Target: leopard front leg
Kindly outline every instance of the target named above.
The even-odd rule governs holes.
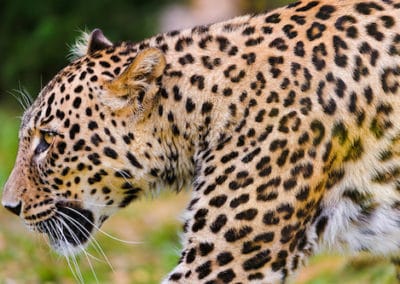
[[[204,162],[199,167],[191,201],[185,215],[183,250],[179,264],[162,283],[248,283],[253,281],[257,283],[276,283],[283,282],[313,253],[318,237],[314,224],[320,211],[318,195],[313,195],[311,188],[321,190],[318,186],[320,180],[311,178],[317,170],[311,170],[306,162],[298,166],[295,173],[289,169],[283,171],[271,163],[269,158],[254,147],[242,155],[237,155],[233,152],[205,152]],[[311,180],[308,186],[304,180]],[[292,179],[294,173],[297,180]],[[253,166],[255,170],[249,170]]]
[[[179,263],[175,269],[170,273],[163,283],[248,283],[253,281],[257,283],[281,283],[306,260],[313,250],[311,233],[299,225],[293,225],[289,223],[277,229],[273,224],[269,225],[248,222],[256,212],[248,209],[226,211],[222,208],[213,209],[204,207],[204,203],[195,198],[189,211],[190,219],[186,222],[185,229],[186,229],[184,246]],[[281,218],[285,218],[287,212],[282,214],[278,213],[274,214],[267,212],[261,216],[261,222],[276,223]],[[239,197],[226,202],[235,206],[245,201],[247,197]],[[223,202],[224,197],[213,197],[208,203]]]

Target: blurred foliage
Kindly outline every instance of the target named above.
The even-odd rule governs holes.
[[[18,128],[20,121],[13,112],[8,111],[0,109],[0,119],[1,123],[0,132],[0,189],[1,189],[6,180],[7,176],[10,172],[12,168],[14,160],[16,156],[17,148],[17,136]]]
[[[81,30],[91,30],[95,28],[101,28],[107,37],[111,40],[129,39],[133,41],[142,39],[154,33],[158,25],[157,19],[161,9],[171,2],[181,2],[185,0],[151,0],[109,1],[87,0],[83,1],[75,0],[44,0],[38,1],[16,0],[1,0],[0,5],[0,52],[1,56],[0,81],[0,101],[15,102],[12,96],[8,95],[8,91],[19,88],[19,84],[23,84],[35,96],[41,86],[51,79],[58,70],[67,64],[68,44],[72,44],[79,35]]]
[[[136,41],[143,39],[157,32],[159,14],[166,5],[179,2],[188,3],[195,0],[119,0],[109,1],[87,0],[83,1],[75,0],[44,0],[38,1],[16,0],[2,0],[0,4],[0,34],[1,38],[0,45],[1,62],[0,75],[0,101],[15,104],[15,99],[9,95],[10,90],[19,89],[22,84],[35,97],[42,86],[47,82],[62,68],[67,64],[68,46],[72,44],[79,35],[82,30],[91,30],[95,28],[101,28],[107,37],[114,42],[122,39]],[[292,2],[288,0],[239,0],[240,9],[244,12],[259,12]]]

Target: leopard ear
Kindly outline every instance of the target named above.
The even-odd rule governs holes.
[[[104,35],[100,29],[94,29],[91,33],[83,32],[81,35],[71,47],[68,57],[71,62],[86,55],[90,55],[99,50],[109,47],[113,45]]]
[[[105,48],[110,47],[113,45],[111,41],[108,40],[100,29],[95,29],[90,33],[87,49],[87,53],[88,55],[92,54],[97,51]]]
[[[145,112],[151,109],[154,104],[159,87],[157,83],[157,79],[162,76],[166,65],[164,54],[159,49],[153,48],[149,48],[139,53],[136,57],[120,75],[111,81],[107,82],[105,86],[107,92],[104,103],[109,106],[115,111],[125,109],[129,109],[129,112]]]

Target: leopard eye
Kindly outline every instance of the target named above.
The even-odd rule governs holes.
[[[39,143],[36,148],[35,151],[35,156],[44,152],[49,148],[53,141],[55,136],[57,135],[57,133],[53,131],[45,130],[41,130],[40,133],[40,138]]]

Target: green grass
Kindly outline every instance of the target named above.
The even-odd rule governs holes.
[[[91,260],[99,283],[156,284],[174,267],[178,260],[180,245],[178,235],[181,226],[177,217],[182,213],[189,196],[183,193],[178,196],[166,193],[154,200],[139,200],[110,219],[103,228],[108,234],[127,240],[140,242],[133,245],[116,241],[101,233],[97,234],[96,238],[113,267],[113,271],[105,261],[104,258],[93,246],[89,247],[89,252],[101,260]],[[19,219],[0,207],[0,284],[18,283],[52,283],[71,284],[76,282],[65,259],[50,251],[43,238],[35,234],[28,232]],[[309,265],[300,271],[296,281],[291,283],[304,284],[356,284],[361,283],[382,284],[389,284],[396,283],[394,268],[389,262],[365,256],[354,258],[335,255],[327,255],[323,254],[312,258]],[[13,165],[17,148],[17,131],[19,124],[18,115],[0,110],[0,187],[3,185]],[[86,258],[80,255],[77,260],[85,283],[96,283],[96,279]]]

